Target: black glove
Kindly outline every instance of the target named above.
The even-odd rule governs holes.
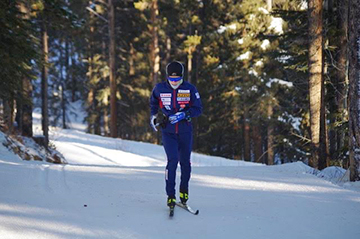
[[[158,121],[157,119],[158,125],[159,125],[163,128],[165,128],[168,121],[168,117],[164,114],[159,112],[158,117]]]

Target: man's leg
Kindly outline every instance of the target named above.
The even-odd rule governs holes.
[[[192,148],[192,132],[187,132],[189,133],[185,133],[179,134],[179,155],[181,168],[181,172],[180,193],[180,198],[183,203],[187,203],[186,202],[188,198],[189,186],[189,182],[191,174],[191,162],[190,160]]]
[[[162,139],[164,147],[167,157],[167,164],[165,174],[166,188],[166,192],[168,196],[168,197],[172,197],[175,198],[175,186],[176,172],[178,161],[178,143],[177,136],[178,135],[164,132],[162,134]]]

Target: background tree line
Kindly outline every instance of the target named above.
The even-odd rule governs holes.
[[[60,125],[67,129],[67,108],[71,102],[82,100],[87,111],[88,133],[159,143],[161,138],[150,130],[149,123],[149,96],[154,85],[165,79],[165,66],[169,61],[180,60],[186,67],[186,79],[196,85],[201,95],[204,107],[204,114],[194,121],[194,150],[203,153],[269,164],[290,162],[301,160],[318,169],[333,165],[351,168],[352,180],[359,180],[360,143],[359,100],[359,23],[356,17],[359,12],[359,0],[262,0],[223,1],[209,0],[77,0],[9,0],[1,2],[0,19],[1,40],[0,45],[0,95],[4,130],[12,133],[15,120],[17,129],[23,135],[32,136],[32,110],[36,107],[42,107],[44,137],[48,143],[48,125]]]

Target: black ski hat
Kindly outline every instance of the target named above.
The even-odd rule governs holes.
[[[166,68],[166,72],[167,76],[178,76],[182,77],[184,72],[184,68],[183,64],[177,61],[172,61],[174,62],[169,63]]]

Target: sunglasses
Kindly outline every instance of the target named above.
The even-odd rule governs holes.
[[[183,77],[167,77],[168,80],[174,82],[175,82],[179,81],[183,79]]]

